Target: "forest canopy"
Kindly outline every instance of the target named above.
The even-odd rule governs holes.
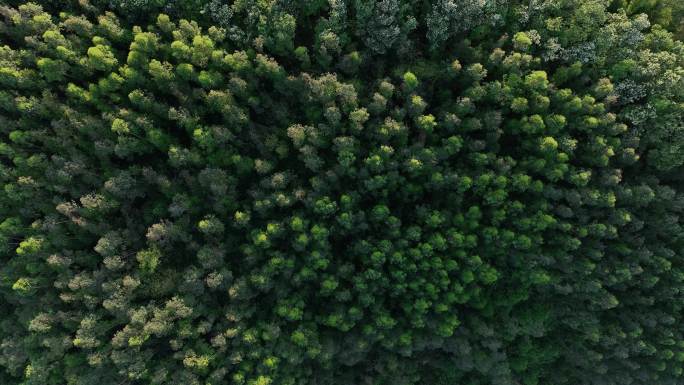
[[[0,7],[0,383],[11,385],[425,385],[675,385],[684,382],[684,71],[684,2],[673,0],[65,0],[29,2],[6,0]]]

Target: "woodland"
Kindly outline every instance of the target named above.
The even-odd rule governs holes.
[[[0,0],[0,385],[680,385],[684,379],[684,0],[185,0]]]

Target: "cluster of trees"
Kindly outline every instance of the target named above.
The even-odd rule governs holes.
[[[63,0],[0,5],[0,306],[0,383],[29,385],[218,384],[255,385],[370,384],[572,385],[677,384],[684,381],[684,185],[684,49],[679,2],[629,0],[380,0],[241,0],[237,1]]]

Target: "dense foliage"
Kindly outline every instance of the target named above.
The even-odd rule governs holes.
[[[248,385],[363,384],[575,385],[680,384],[684,381],[684,185],[684,46],[681,41],[683,8],[678,1],[648,0],[380,0],[192,0],[63,0],[0,6],[0,383],[25,385],[224,384]]]

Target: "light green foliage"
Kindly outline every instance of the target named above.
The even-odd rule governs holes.
[[[146,250],[139,251],[136,255],[136,259],[138,260],[140,269],[144,272],[152,273],[158,266],[161,255],[159,250],[155,248]]]
[[[516,49],[524,51],[528,49],[532,45],[532,41],[529,37],[525,32],[517,32],[513,37],[513,42]]]

